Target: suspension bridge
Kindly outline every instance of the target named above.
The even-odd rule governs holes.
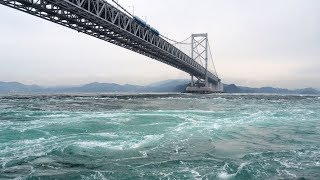
[[[133,15],[120,5],[113,0],[113,3],[102,0],[0,0],[0,4],[13,8],[64,26],[100,39],[143,55],[169,65],[190,74],[191,78],[191,84],[186,88],[187,92],[198,93],[202,93],[223,92],[221,80],[218,76],[215,69],[211,72],[208,66],[210,57],[213,60],[207,34],[194,34],[187,39],[192,41],[186,44],[186,41],[178,42],[163,35],[156,29],[148,24],[137,16]],[[179,45],[188,45],[190,54],[177,47]]]

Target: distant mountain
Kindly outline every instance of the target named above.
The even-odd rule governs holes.
[[[0,82],[0,93],[38,93],[153,93],[151,92],[164,93],[166,92],[171,93],[177,93],[184,92],[189,83],[189,80],[168,80],[155,83],[145,86],[130,85],[130,84],[121,85],[113,83],[100,83],[96,82],[80,86],[54,87],[47,88],[35,85],[26,85],[16,82]],[[299,89],[295,90],[291,90],[279,88],[267,87],[258,88],[254,88],[239,86],[232,84],[228,85],[224,83],[224,93],[258,93],[281,94],[320,94],[320,91],[312,88]]]
[[[223,85],[224,91],[224,92],[229,93],[241,93],[242,90],[234,84],[227,85],[225,84]]]
[[[80,86],[52,87],[47,88],[34,85],[25,85],[20,83],[14,82],[0,82],[0,93],[110,93],[128,93],[159,92],[157,93],[166,92],[182,92],[186,89],[184,87],[187,80],[167,80],[169,81],[164,81],[150,85],[146,86],[131,85],[129,84],[121,85],[113,83],[100,83],[96,82]]]
[[[143,88],[143,86],[128,85],[121,85],[113,83],[101,83],[96,82],[88,84],[82,86],[74,87],[54,88],[48,88],[44,90],[48,92],[59,93],[73,93],[71,92],[83,93],[108,92],[136,92]]]
[[[176,80],[167,80],[154,83],[147,85],[148,87],[152,87],[167,86],[176,86],[178,84],[186,84],[190,83],[190,80],[182,79],[178,79]]]
[[[320,91],[317,90],[312,88],[304,88],[306,89],[301,89],[295,90],[296,94],[320,94]]]
[[[227,93],[257,93],[276,94],[320,94],[320,91],[317,90],[312,88],[299,89],[293,90],[286,89],[280,88],[266,87],[258,88],[254,88],[239,86],[234,85],[236,84],[232,84],[228,85],[224,84],[224,92]]]
[[[155,83],[149,85],[144,88],[144,91],[149,92],[184,92],[186,88],[188,83],[189,83],[189,80],[165,80],[167,81],[163,81]]]
[[[0,93],[10,93],[25,92],[29,93],[34,92],[39,92],[43,90],[44,89],[39,86],[35,85],[26,85],[16,82],[0,82]]]

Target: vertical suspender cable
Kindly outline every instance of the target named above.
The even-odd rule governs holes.
[[[214,65],[213,57],[210,45],[210,43],[208,43],[209,47],[210,57],[211,55],[211,60],[213,64],[214,70],[218,78],[218,72],[216,70],[215,63]]]

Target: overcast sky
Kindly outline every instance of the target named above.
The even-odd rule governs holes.
[[[293,88],[311,87],[320,88],[320,0],[199,0],[195,1],[187,0],[118,0],[122,5],[132,11],[128,6],[135,6],[135,14],[139,16],[147,16],[147,21],[162,33],[179,41],[195,33],[208,32],[210,43],[213,47],[216,67],[220,78],[226,83],[234,83],[253,87],[270,86]],[[184,79],[189,78],[188,74],[151,59],[92,37],[7,7],[0,5],[0,81],[17,81],[28,84],[36,84],[48,86],[54,85],[81,84],[92,82],[114,82],[119,83],[144,84],[167,79]]]

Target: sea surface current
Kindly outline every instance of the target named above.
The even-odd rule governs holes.
[[[0,179],[131,179],[241,179],[245,180],[256,179],[320,179],[320,96],[280,95],[232,95],[228,94],[200,95],[176,94],[99,94],[77,95],[0,95]]]

